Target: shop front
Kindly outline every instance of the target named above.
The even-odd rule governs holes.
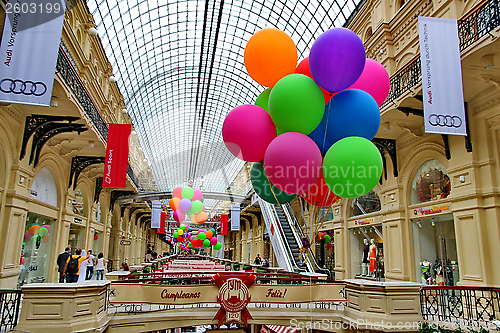
[[[415,281],[426,285],[455,286],[459,280],[458,255],[454,219],[451,209],[451,203],[447,201],[451,189],[450,184],[450,178],[447,174],[445,167],[438,161],[433,159],[424,163],[417,172],[413,180],[411,190],[411,206],[408,207],[413,235],[413,243],[415,262]]]
[[[76,249],[81,249],[85,250],[85,242],[87,218],[87,205],[85,193],[79,188],[75,192],[75,197],[72,202],[73,216],[69,231],[69,235],[68,239],[72,254],[73,252],[74,254]]]

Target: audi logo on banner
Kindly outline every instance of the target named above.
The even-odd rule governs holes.
[[[431,114],[428,121],[430,125],[434,126],[447,127],[452,127],[457,128],[461,127],[462,123],[463,123],[462,119],[458,116],[454,115],[453,116],[449,115],[445,115]]]
[[[40,96],[44,95],[47,91],[47,86],[42,82],[35,82],[27,80],[23,81],[24,80],[6,78],[0,81],[0,91],[5,93],[22,94],[27,95]]]

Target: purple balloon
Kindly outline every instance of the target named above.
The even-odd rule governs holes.
[[[330,92],[338,92],[348,88],[355,83],[363,71],[366,59],[366,55],[363,43],[359,37],[349,29],[339,27],[328,30],[323,33],[316,39],[311,48],[309,58],[309,66],[313,78],[319,86]]]
[[[210,240],[210,245],[212,245],[212,246],[216,244],[217,242],[217,238],[216,237],[212,237]]]
[[[179,209],[184,212],[186,212],[190,210],[192,205],[191,200],[186,198],[183,198],[179,203]]]

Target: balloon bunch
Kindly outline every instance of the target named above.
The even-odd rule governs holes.
[[[203,199],[203,195],[201,191],[197,189],[193,189],[190,187],[176,187],[173,192],[173,197],[169,203],[170,208],[174,211],[173,217],[176,221],[180,223],[186,219],[186,215],[191,215],[191,221],[196,224],[203,224],[207,219],[207,215],[204,211],[204,206],[201,200]]]
[[[24,233],[24,241],[26,242],[31,241],[36,242],[40,240],[44,243],[48,243],[49,242],[50,234],[49,235],[50,229],[50,225],[45,225],[41,226],[37,224],[33,224],[28,227],[28,231]]]
[[[318,234],[318,240],[320,241],[324,239],[326,245],[328,250],[331,249],[332,245],[332,241],[331,236],[326,233],[320,232]]]
[[[196,236],[191,242],[191,243],[195,248],[200,247],[207,247],[213,246],[214,250],[220,250],[222,247],[222,243],[218,242],[216,237],[216,233],[214,229],[205,230],[201,229],[202,230],[199,230]]]
[[[179,243],[183,244],[184,243],[189,242],[189,240],[192,236],[192,228],[188,228],[185,224],[180,224],[179,228],[173,233],[173,242],[175,243]]]
[[[274,203],[290,202],[297,194],[302,194],[307,201],[316,206],[328,206],[340,197],[351,198],[366,194],[376,185],[382,173],[382,157],[372,141],[380,126],[379,107],[387,97],[390,86],[389,76],[383,65],[371,59],[367,59],[363,43],[355,33],[345,28],[333,28],[321,34],[313,43],[309,56],[297,66],[297,50],[293,41],[286,33],[274,28],[268,28],[259,31],[252,36],[246,45],[244,57],[247,72],[257,82],[268,87],[258,97],[254,105],[240,105],[228,113],[223,126],[223,138],[228,149],[238,158],[255,163],[251,171],[252,185],[259,196],[265,200]]]

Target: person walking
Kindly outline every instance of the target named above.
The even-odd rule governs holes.
[[[60,254],[59,255],[57,259],[58,270],[59,274],[59,283],[63,283],[65,282],[64,269],[66,262],[70,255],[70,247],[66,247],[64,252]]]
[[[257,254],[256,258],[254,260],[254,264],[257,265],[261,265],[262,261],[261,260],[260,254]]]
[[[86,256],[82,256],[82,250],[80,249],[76,249],[74,255],[69,256],[64,267],[63,274],[63,276],[66,276],[66,282],[69,283],[73,283],[77,282],[79,278],[81,264],[88,258]]]
[[[105,267],[105,260],[103,257],[103,253],[99,253],[96,266],[96,280],[103,280],[104,273]]]
[[[93,255],[92,254],[92,250],[88,250],[88,255],[86,273],[86,280],[91,280],[92,276],[93,276],[94,266],[94,261],[95,259]]]

